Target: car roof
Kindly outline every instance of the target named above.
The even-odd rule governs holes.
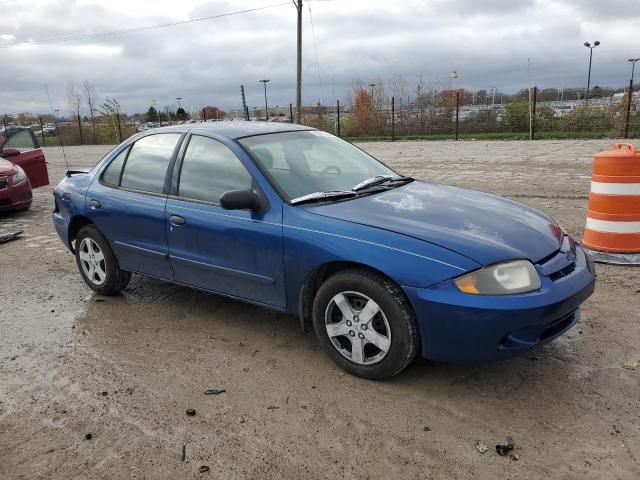
[[[217,122],[202,122],[171,126],[154,129],[154,133],[162,130],[183,131],[189,131],[215,134],[235,140],[244,137],[264,134],[295,131],[316,130],[310,127],[284,122],[239,121],[219,121]]]

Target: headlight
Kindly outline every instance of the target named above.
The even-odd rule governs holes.
[[[13,184],[16,185],[21,183],[27,179],[26,175],[24,171],[20,166],[16,165],[15,166],[17,169],[17,173],[12,176]]]
[[[526,260],[518,260],[489,266],[457,278],[454,281],[459,290],[465,293],[480,295],[498,295],[513,294],[527,292],[539,289],[541,285],[540,277],[532,263]]]

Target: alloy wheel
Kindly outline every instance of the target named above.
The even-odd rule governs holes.
[[[391,330],[387,318],[378,304],[372,299],[363,293],[352,291],[345,291],[337,294],[330,300],[325,312],[325,325],[328,336],[336,350],[347,359],[359,365],[370,365],[380,362],[388,353],[391,343]]]
[[[105,282],[107,275],[104,255],[99,245],[92,238],[84,238],[80,243],[79,252],[80,262],[83,272],[90,282],[97,286],[101,285]]]

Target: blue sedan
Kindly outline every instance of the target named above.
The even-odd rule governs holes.
[[[133,272],[250,302],[299,316],[302,327],[312,329],[331,358],[344,370],[365,378],[386,378],[401,372],[419,352],[424,358],[452,362],[494,361],[525,352],[562,334],[578,321],[582,304],[594,291],[594,267],[588,255],[553,219],[526,205],[485,193],[420,181],[400,175],[360,149],[330,134],[303,126],[269,123],[219,122],[156,129],[136,135],[115,148],[88,172],[69,171],[55,189],[54,227],[75,258],[81,275],[89,287],[101,295],[113,295],[125,288]]]

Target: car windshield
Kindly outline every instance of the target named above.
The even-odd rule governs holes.
[[[248,149],[289,201],[321,192],[333,192],[321,198],[346,198],[355,186],[375,177],[399,177],[396,173],[374,158],[344,140],[322,131],[297,131],[254,136],[240,139],[239,143]],[[334,196],[334,192],[345,192],[347,195]]]

